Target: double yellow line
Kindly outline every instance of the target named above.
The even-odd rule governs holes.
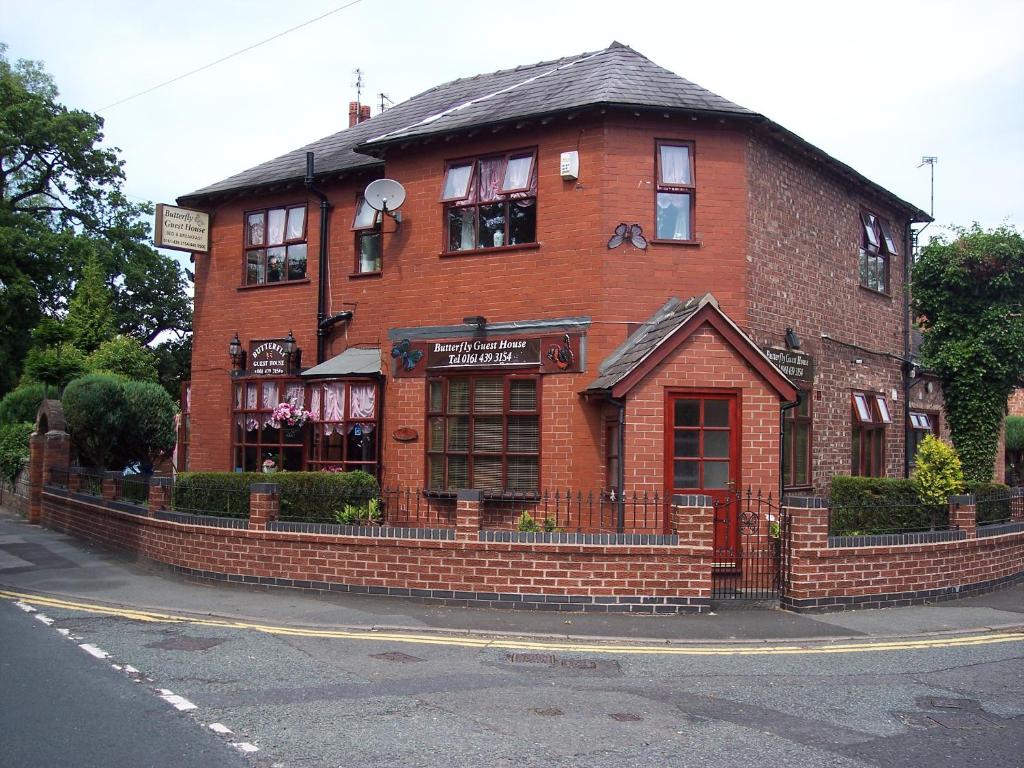
[[[593,641],[518,640],[494,637],[454,636],[368,630],[336,630],[281,626],[226,619],[203,618],[78,602],[33,594],[0,590],[0,598],[15,601],[21,601],[36,607],[45,607],[112,616],[143,622],[178,623],[229,629],[256,631],[272,635],[357,641],[386,642],[501,650],[682,656],[758,656],[831,654],[921,650],[1024,642],[1024,630],[996,631],[981,634],[959,635],[886,641],[840,642],[817,641],[813,644],[760,645],[750,644],[722,645],[627,645]]]

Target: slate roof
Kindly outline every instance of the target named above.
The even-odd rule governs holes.
[[[601,363],[598,370],[598,377],[584,391],[591,392],[610,390],[628,375],[648,357],[679,328],[706,304],[711,303],[717,308],[718,304],[712,294],[708,293],[700,297],[693,297],[685,301],[672,297],[647,321],[632,334]]]
[[[599,106],[670,110],[676,112],[707,114],[751,121],[774,140],[786,143],[836,172],[870,188],[897,207],[912,212],[917,221],[931,220],[926,214],[764,116],[729,101],[661,67],[629,47],[615,41],[606,49],[453,81],[433,87],[367,120],[178,198],[179,205],[201,204],[211,197],[269,186],[303,181],[305,173],[305,154],[314,151],[317,178],[383,166],[376,156],[391,144],[521,119],[535,118]]]

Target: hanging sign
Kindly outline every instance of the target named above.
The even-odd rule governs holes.
[[[814,376],[813,357],[796,350],[790,350],[771,348],[764,348],[763,350],[768,359],[773,363],[788,377],[794,381],[813,383]]]
[[[250,348],[250,373],[257,375],[283,375],[287,373],[287,356],[284,345],[285,339],[273,339],[271,340],[252,340]]]
[[[163,204],[157,204],[155,213],[154,244],[158,247],[193,252],[209,252],[209,215],[204,212]]]

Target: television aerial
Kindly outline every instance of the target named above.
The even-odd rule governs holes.
[[[391,179],[384,178],[370,182],[364,192],[364,199],[371,208],[393,218],[397,223],[401,221],[400,214],[396,213],[406,199],[406,191],[400,183]]]

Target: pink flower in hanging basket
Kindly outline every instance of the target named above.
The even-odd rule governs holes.
[[[286,401],[281,401],[274,409],[271,415],[272,421],[276,429],[282,426],[295,427],[301,427],[308,421],[314,419],[312,412]]]

